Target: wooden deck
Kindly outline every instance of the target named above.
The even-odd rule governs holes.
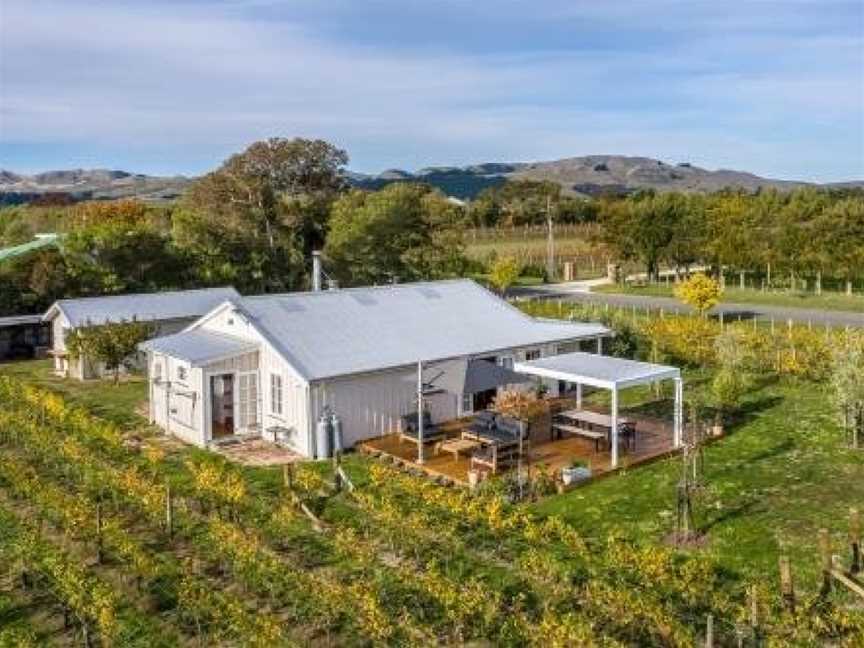
[[[608,450],[595,451],[594,442],[583,437],[569,436],[559,440],[550,440],[548,424],[533,428],[530,442],[525,453],[525,465],[533,470],[542,469],[560,477],[560,469],[567,466],[575,459],[591,460],[592,478],[612,472]],[[362,452],[383,457],[422,471],[433,478],[440,478],[461,485],[467,485],[470,466],[470,456],[461,456],[457,459],[450,453],[436,453],[434,444],[426,444],[424,464],[417,464],[417,447],[414,443],[400,440],[399,434],[391,434],[364,442],[357,447]],[[671,423],[640,418],[637,420],[637,436],[636,449],[627,450],[621,445],[618,469],[635,466],[669,454],[673,451],[673,435]],[[448,438],[457,438],[468,421],[450,421],[444,425],[448,432]]]

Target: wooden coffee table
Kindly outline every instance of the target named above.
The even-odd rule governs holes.
[[[479,442],[474,440],[457,438],[441,442],[437,447],[437,452],[447,452],[452,453],[454,457],[454,461],[458,461],[460,453],[470,453],[483,445]]]

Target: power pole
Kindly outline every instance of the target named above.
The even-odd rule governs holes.
[[[552,197],[547,195],[546,213],[547,229],[547,252],[546,267],[547,279],[554,280],[556,274],[555,259],[554,232],[552,214]]]

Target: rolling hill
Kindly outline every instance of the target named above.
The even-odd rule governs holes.
[[[378,174],[368,174],[349,171],[345,175],[351,184],[360,188],[377,189],[393,182],[424,182],[437,187],[449,195],[465,199],[473,198],[483,189],[502,184],[509,179],[545,180],[561,183],[566,193],[589,196],[611,193],[624,194],[643,189],[663,191],[707,192],[728,188],[738,188],[748,191],[769,188],[784,190],[805,186],[819,186],[812,183],[765,178],[748,172],[722,169],[710,170],[687,163],[672,164],[653,158],[610,155],[592,155],[551,161],[504,163],[487,163],[458,167],[428,167],[414,172],[398,169],[390,169]],[[0,203],[24,202],[48,194],[66,194],[75,199],[108,199],[134,196],[147,201],[167,201],[178,197],[193,178],[183,176],[161,177],[130,173],[125,171],[100,169],[88,170],[53,170],[31,176],[0,169]],[[864,187],[864,181],[852,181],[824,186]]]

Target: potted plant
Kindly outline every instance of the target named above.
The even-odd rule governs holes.
[[[591,469],[590,462],[586,460],[578,458],[573,458],[568,466],[562,468],[562,480],[565,486],[573,484],[577,482],[582,481],[591,477]]]

